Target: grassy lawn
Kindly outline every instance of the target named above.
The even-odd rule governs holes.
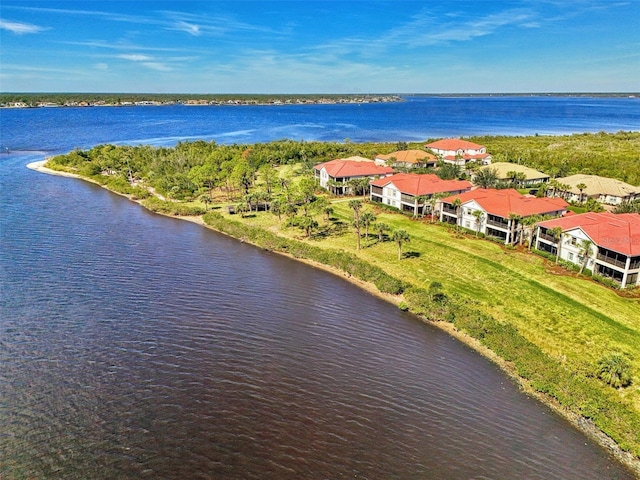
[[[441,282],[446,292],[455,292],[479,302],[479,308],[500,321],[515,326],[521,334],[551,357],[577,366],[582,371],[595,371],[597,361],[608,352],[620,351],[632,358],[635,381],[632,387],[619,391],[620,395],[631,401],[636,409],[640,411],[640,333],[640,300],[621,297],[615,292],[586,278],[554,268],[553,263],[525,250],[509,249],[497,243],[460,234],[442,225],[430,223],[426,220],[414,220],[403,215],[381,211],[372,204],[364,204],[362,211],[373,211],[381,222],[388,224],[392,229],[403,228],[410,234],[411,242],[403,246],[403,258],[398,262],[396,244],[390,239],[379,243],[377,233],[370,229],[368,238],[361,238],[361,249],[357,252],[355,230],[349,226],[354,213],[346,200],[333,200],[334,213],[329,224],[319,213],[316,217],[320,226],[311,238],[306,239],[304,232],[298,228],[286,227],[284,218],[278,229],[280,234],[320,246],[339,249],[354,253],[371,263],[382,267],[392,275],[424,289],[433,281]],[[273,230],[278,221],[272,213],[254,212],[243,220],[249,224]],[[342,223],[342,229],[335,229]]]

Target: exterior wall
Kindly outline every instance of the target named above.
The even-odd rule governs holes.
[[[619,283],[623,287],[640,286],[640,257],[629,257],[625,255],[607,251],[593,243],[591,256],[587,263],[585,268],[598,275],[610,278]],[[584,260],[581,250],[580,245],[583,240],[591,240],[581,228],[574,228],[563,233],[560,255],[562,260],[581,266]],[[535,245],[537,249],[549,252],[555,255],[559,244],[539,227],[536,233]]]
[[[319,183],[321,187],[326,189],[327,187],[328,182],[330,178],[325,168],[321,168],[319,172]]]
[[[470,149],[446,150],[431,148],[431,150],[437,154],[444,156],[451,156],[468,154],[469,155],[473,155],[486,154],[486,148],[483,148],[477,149]]]
[[[578,228],[566,232],[563,234],[560,258],[571,263],[581,266],[584,260],[581,251],[581,243],[585,240],[591,240],[582,229]],[[592,247],[591,257],[588,261],[585,268],[593,271],[595,263],[594,257],[596,248],[595,243]]]
[[[462,227],[485,234],[486,232],[486,223],[487,215],[485,210],[478,204],[474,200],[463,204],[460,208],[461,214],[459,223]],[[473,212],[478,210],[482,212],[483,216],[479,222],[478,221],[473,214]]]
[[[415,197],[410,195],[404,194],[391,183],[383,188],[377,187],[375,193],[373,186],[370,191],[370,197],[372,201],[376,201],[405,211],[413,211],[414,214],[418,214],[415,203]]]

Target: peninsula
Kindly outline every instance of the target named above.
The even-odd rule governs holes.
[[[527,242],[512,244],[494,240],[471,229],[439,222],[433,215],[406,213],[370,200],[370,192],[353,183],[353,191],[338,195],[321,188],[312,174],[318,164],[358,156],[364,161],[401,150],[425,150],[425,143],[375,144],[300,142],[286,140],[262,144],[224,146],[202,141],[182,143],[171,149],[102,145],[87,151],[76,151],[49,159],[45,171],[76,175],[137,201],[152,211],[196,222],[255,245],[329,269],[447,331],[495,361],[527,390],[592,436],[640,475],[640,391],[637,387],[640,369],[640,307],[638,290],[613,288],[582,271],[568,269],[556,263],[552,257],[528,250]],[[617,134],[589,134],[541,139],[537,137],[467,139],[484,143],[495,158],[510,161],[514,151],[530,161],[543,140],[553,145],[555,164],[543,164],[544,170],[556,174],[553,168],[563,168],[562,175],[577,173],[584,165],[573,164],[576,148],[592,150],[595,163],[601,150],[617,161],[610,164],[612,175],[621,164],[634,161],[640,134],[625,132]],[[602,361],[617,353],[629,359],[628,381],[616,386],[601,376]],[[451,169],[442,161],[432,171]],[[577,202],[573,210],[585,208],[586,202]],[[468,177],[466,171],[459,170],[456,177]]]

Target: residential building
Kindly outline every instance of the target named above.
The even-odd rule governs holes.
[[[578,265],[583,265],[595,274],[612,279],[624,287],[640,286],[640,214],[634,213],[625,214],[599,213],[591,212],[537,223],[535,245],[537,249],[557,255],[560,248],[559,258]],[[552,233],[557,226],[563,233],[557,239]],[[591,245],[588,253],[585,247]]]
[[[460,139],[445,139],[427,144],[424,146],[446,163],[450,163],[464,167],[470,162],[475,162],[484,165],[489,165],[491,162],[491,155],[486,152],[486,147],[472,142]]]
[[[430,199],[435,195],[445,193],[449,195],[469,191],[472,186],[470,182],[459,180],[443,180],[432,174],[421,174],[399,173],[394,175],[378,179],[371,182],[370,198],[374,202],[378,202],[395,207],[403,211],[409,211],[417,216],[419,212],[424,212],[431,204]]]
[[[321,187],[326,189],[337,195],[342,195],[351,192],[349,184],[350,180],[363,179],[375,179],[381,177],[389,176],[393,174],[393,169],[390,167],[378,165],[372,160],[362,157],[355,156],[342,159],[337,159],[322,163],[314,167],[314,176],[318,180]]]
[[[409,169],[435,167],[437,163],[437,157],[432,153],[421,150],[414,150],[403,150],[381,155],[377,155],[375,159],[375,163],[380,165],[404,168]]]
[[[522,219],[537,215],[561,216],[566,212],[567,202],[559,198],[538,198],[531,196],[525,196],[513,189],[475,189],[468,192],[441,199],[440,220],[449,223],[454,224],[503,240],[505,244],[512,244],[517,242],[522,234]],[[456,208],[454,204],[457,198],[461,204]]]
[[[518,180],[518,184],[524,187],[548,182],[550,177],[548,175],[531,168],[518,164],[506,162],[497,162],[482,168],[485,169],[491,169],[496,171],[498,181],[503,182],[508,182],[512,180],[509,174],[514,172],[523,176],[522,179]]]
[[[560,196],[568,201],[583,202],[588,198],[592,198],[604,204],[617,205],[625,201],[632,201],[640,198],[640,188],[615,179],[593,175],[577,174],[568,177],[558,178],[551,182],[554,187],[550,192],[551,195]]]

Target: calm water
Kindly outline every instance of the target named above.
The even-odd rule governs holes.
[[[170,143],[190,133],[225,141],[221,134],[241,131],[243,108],[142,107],[126,109],[44,109],[2,112],[2,141],[18,151],[0,158],[0,478],[116,479],[120,478],[309,479],[521,478],[603,479],[633,476],[569,424],[526,396],[492,364],[440,332],[334,276],[219,235],[192,224],[153,215],[133,203],[78,180],[44,175],[24,168],[43,152],[62,151],[108,141]],[[245,142],[297,136],[303,122],[285,107],[247,108]],[[308,117],[304,129],[344,132],[332,123],[359,116],[361,109],[385,113],[388,106],[292,107]],[[407,122],[378,131],[391,115],[387,113],[362,125],[381,137],[415,127]]]

